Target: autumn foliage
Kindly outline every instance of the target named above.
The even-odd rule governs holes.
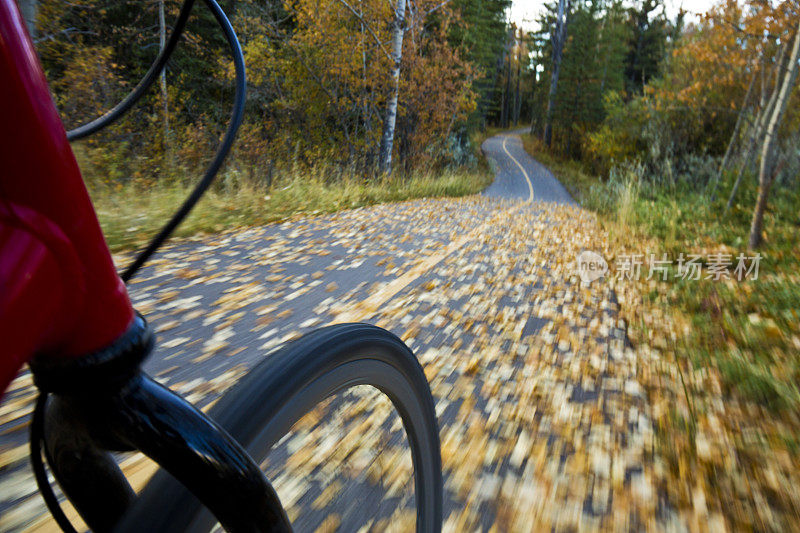
[[[394,12],[390,4],[382,0],[296,0],[281,2],[245,1],[225,5],[242,43],[248,70],[248,100],[245,121],[228,168],[256,179],[269,181],[275,168],[308,168],[322,165],[356,170],[368,178],[374,172],[387,98],[391,94],[390,59],[387,50]],[[227,118],[231,90],[232,68],[219,31],[204,6],[196,5],[186,33],[167,69],[166,107],[163,95],[154,90],[152,96],[114,128],[75,147],[89,177],[105,181],[182,179],[201,167],[212,152]],[[394,158],[399,171],[469,164],[473,153],[468,144],[467,129],[482,94],[475,82],[487,76],[484,66],[466,53],[460,39],[464,24],[462,15],[471,1],[452,4],[423,0],[408,4],[404,27]],[[136,84],[158,52],[158,2],[148,2],[136,8],[104,0],[81,0],[67,5],[54,0],[44,0],[39,6],[35,41],[66,124],[69,128],[89,120],[115,104]],[[165,7],[168,33],[180,5],[167,0]]]
[[[792,23],[798,12],[791,2],[740,2],[729,0],[718,4],[684,29],[662,59],[662,73],[645,85],[641,94],[606,94],[606,118],[599,128],[586,139],[585,156],[607,170],[612,164],[638,157],[647,159],[654,143],[658,145],[661,154],[679,158],[692,154],[723,155],[732,136],[736,134],[735,143],[741,143],[775,86],[781,45],[791,38]],[[782,127],[783,134],[795,130],[799,116],[796,93]],[[744,126],[733,132],[740,112],[744,114]],[[748,100],[744,101],[751,83],[753,84]]]

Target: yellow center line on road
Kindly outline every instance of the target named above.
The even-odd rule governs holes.
[[[389,283],[384,287],[360,302],[356,303],[354,307],[335,316],[332,323],[358,322],[363,321],[377,313],[380,307],[384,305],[411,283],[430,271],[448,256],[465,245],[494,224],[497,218],[504,216],[510,216],[521,208],[521,204],[506,212],[500,213],[471,232],[456,239],[440,252],[429,256],[406,272]],[[508,137],[504,135],[502,146],[504,151],[521,170],[527,182],[529,189],[529,195],[526,202],[532,202],[534,195],[532,184],[527,172],[517,159],[513,157],[507,149],[506,144]]]
[[[534,193],[531,180],[528,174],[525,169],[513,155],[507,150],[506,143],[508,136],[504,136],[502,146],[504,151],[521,170],[527,182],[529,189],[529,196],[527,200],[528,202],[532,202],[534,197]]]
[[[355,304],[352,308],[337,314],[333,319],[332,324],[351,322],[361,322],[376,314],[380,308],[411,283],[430,271],[447,257],[462,247],[470,241],[475,239],[484,231],[495,224],[498,218],[512,216],[525,204],[521,203],[509,210],[499,213],[483,224],[466,234],[453,241],[441,252],[430,255],[382,288],[363,300]]]

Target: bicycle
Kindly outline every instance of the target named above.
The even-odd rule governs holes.
[[[59,527],[74,532],[49,483],[45,463],[88,526],[97,531],[171,531],[208,529],[217,521],[229,531],[289,531],[292,527],[276,493],[259,467],[261,460],[296,421],[333,393],[359,385],[372,385],[390,398],[405,427],[413,461],[417,531],[440,531],[442,522],[443,488],[438,426],[433,399],[424,372],[411,350],[392,333],[368,324],[344,324],[318,329],[278,349],[223,396],[207,415],[142,372],[141,364],[154,347],[154,335],[144,318],[132,309],[125,285],[179,224],[210,185],[230,149],[244,112],[245,63],[234,29],[215,0],[203,0],[223,30],[232,54],[236,73],[236,89],[230,124],[206,173],[179,210],[120,277],[116,271],[69,144],[114,122],[142,97],[165,66],[186,25],[195,0],[185,0],[168,41],[140,83],[124,100],[101,118],[65,133],[20,13],[13,0],[0,0],[0,114],[7,123],[0,153],[7,170],[0,178],[0,335],[6,346],[0,361],[0,391],[5,390],[24,363],[28,362],[39,393],[30,427],[30,459],[41,494]],[[110,452],[139,450],[163,467],[138,496],[132,490]]]

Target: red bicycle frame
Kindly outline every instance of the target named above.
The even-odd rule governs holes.
[[[4,391],[21,366],[29,359],[39,395],[31,420],[31,460],[38,487],[57,523],[69,531],[71,526],[49,484],[42,454],[62,489],[91,529],[105,532],[117,526],[134,503],[135,495],[110,451],[138,450],[149,456],[196,496],[229,531],[290,531],[290,524],[277,496],[261,470],[240,445],[196,408],[140,371],[140,362],[149,354],[154,342],[152,332],[132,309],[124,283],[117,274],[24,22],[13,0],[0,0],[0,161],[4,165],[0,177],[0,343],[0,392]],[[230,24],[216,1],[205,0],[224,30],[235,52],[238,95],[230,129],[195,195],[170,222],[178,224],[211,181],[231,145],[243,110],[245,78],[241,49]],[[191,1],[181,11],[188,17]]]
[[[2,120],[0,144],[0,266],[0,388],[3,392],[23,364],[35,355],[57,358],[74,358],[103,348],[122,335],[133,321],[134,315],[125,286],[117,274],[64,129],[24,22],[14,0],[0,0],[0,116]]]

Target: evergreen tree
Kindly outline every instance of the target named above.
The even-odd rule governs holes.
[[[626,90],[632,95],[641,93],[645,84],[654,76],[658,74],[660,66],[665,54],[665,45],[669,30],[662,0],[640,0],[629,11],[629,24],[631,28],[631,35],[630,46],[626,61]]]
[[[627,13],[621,0],[573,0],[569,16],[569,31],[564,47],[552,118],[552,144],[555,149],[574,156],[580,155],[586,135],[594,130],[604,119],[604,96],[612,92],[623,92],[625,84],[625,62],[629,49],[629,29]],[[557,1],[549,3],[540,21],[541,30],[531,35],[534,61],[539,70],[530,73],[534,81],[530,100],[533,133],[541,133],[545,127],[553,60],[553,45],[549,29],[554,25],[557,11]]]
[[[560,133],[559,145],[563,152],[570,155],[577,155],[580,148],[580,135],[602,121],[602,67],[599,53],[600,38],[599,2],[595,0],[573,1],[572,11],[570,15],[570,34],[565,47],[559,84],[557,93],[554,125]]]
[[[479,77],[474,81],[474,86],[479,96],[477,108],[470,120],[474,124],[485,125],[487,118],[498,116],[501,104],[502,87],[499,81],[504,62],[504,52],[508,28],[506,20],[506,12],[511,4],[511,0],[454,0],[453,6],[461,15],[462,24],[452,29],[450,35],[451,42],[458,47],[469,61],[480,69]]]
[[[601,6],[602,11],[599,32],[597,54],[601,67],[600,89],[603,94],[607,92],[622,92],[625,88],[625,63],[630,37],[630,27],[627,23],[626,12],[622,0],[612,0]]]

